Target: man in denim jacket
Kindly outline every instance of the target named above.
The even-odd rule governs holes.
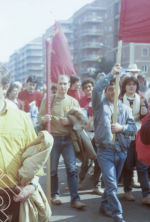
[[[125,222],[123,218],[122,211],[122,207],[117,196],[117,188],[118,180],[121,174],[122,169],[126,158],[127,150],[129,146],[130,142],[130,136],[134,136],[136,133],[136,127],[132,113],[131,109],[125,105],[120,101],[118,101],[117,116],[117,124],[112,124],[114,105],[115,88],[115,84],[114,77],[118,74],[120,74],[121,69],[119,65],[115,65],[112,70],[112,72],[100,79],[96,84],[93,90],[92,100],[94,121],[95,133],[95,140],[98,151],[97,152],[97,159],[102,171],[102,176],[104,181],[105,187],[105,191],[102,197],[100,211],[107,215],[107,216],[111,216],[114,220],[114,222]],[[116,134],[116,141],[112,143],[113,135]]]

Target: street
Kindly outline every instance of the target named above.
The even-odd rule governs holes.
[[[92,182],[89,175],[88,174],[83,184],[84,188],[84,190],[79,191],[80,197],[83,202],[87,205],[85,209],[83,210],[77,210],[70,207],[70,196],[68,190],[66,189],[67,185],[66,181],[66,174],[65,169],[62,158],[59,165],[59,172],[60,194],[63,204],[59,206],[52,206],[52,215],[51,222],[79,222],[83,221],[88,222],[109,222],[114,221],[110,218],[106,217],[99,213],[100,200],[100,196],[96,195],[92,193]],[[119,186],[118,194],[122,204],[124,212],[124,217],[126,221],[127,222],[150,222],[150,207],[142,204],[142,199],[141,190],[139,189],[133,189],[134,196],[136,197],[136,201],[135,202],[131,202],[127,201],[123,198],[123,188]],[[45,181],[46,177],[42,177],[41,180],[41,184],[45,191]]]

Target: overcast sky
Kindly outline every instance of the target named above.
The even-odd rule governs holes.
[[[7,62],[11,54],[16,50],[24,46],[25,44],[44,33],[46,29],[54,23],[54,19],[59,20],[67,19],[73,15],[73,13],[86,4],[91,2],[94,0],[0,0],[0,62]]]

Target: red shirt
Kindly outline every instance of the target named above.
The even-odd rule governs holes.
[[[67,94],[70,96],[71,96],[77,100],[79,101],[83,96],[83,93],[81,89],[74,90],[70,89],[69,89]]]
[[[82,109],[83,108],[84,108],[88,110],[88,116],[92,117],[93,116],[92,107],[92,98],[87,96],[84,96],[79,102],[79,103]]]
[[[89,106],[90,101],[91,103],[91,97],[85,96],[81,98],[79,102],[80,106],[83,108],[88,108]]]
[[[30,108],[29,104],[33,101],[36,101],[36,105],[39,109],[42,99],[43,99],[43,95],[39,92],[38,91],[34,91],[34,93],[30,93],[26,90],[24,90],[20,92],[18,96],[19,99],[23,101],[24,105],[24,110],[25,112],[29,112]]]

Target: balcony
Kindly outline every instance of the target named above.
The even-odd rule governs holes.
[[[88,35],[92,36],[94,35],[95,36],[99,36],[103,35],[103,32],[100,30],[96,29],[94,30],[91,29],[87,30],[83,31],[85,30],[83,30],[79,32],[79,35],[82,36],[90,36]]]
[[[84,49],[85,48],[100,48],[98,49],[102,48],[102,47],[101,43],[95,42],[86,42],[82,44],[81,44],[80,48]]]
[[[84,19],[83,17],[82,23],[87,23],[91,22],[94,23],[98,23],[103,21],[102,17],[85,17]]]
[[[91,61],[94,62],[92,61],[97,62],[98,60],[98,55],[88,55],[81,57],[80,61],[83,62]]]

